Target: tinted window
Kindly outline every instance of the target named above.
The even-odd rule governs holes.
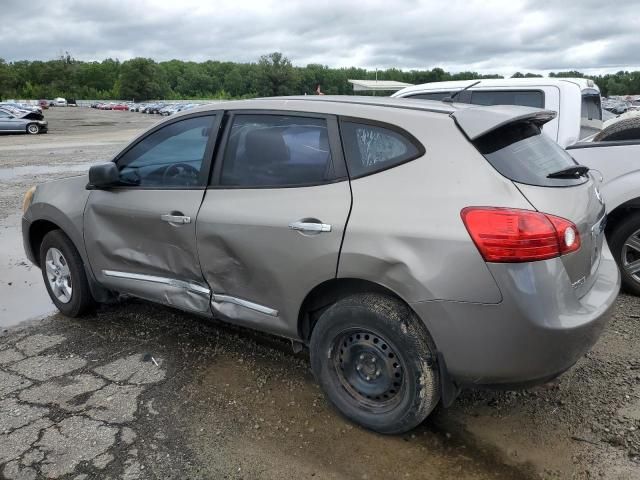
[[[185,186],[183,187],[202,185],[200,174],[207,144],[215,116],[203,116],[175,122],[163,127],[142,140],[117,160],[121,180],[126,184],[145,186]]]
[[[496,91],[489,91],[480,90],[476,91],[472,91],[470,103],[480,105],[517,105],[534,107],[539,108],[544,108],[544,94],[540,91],[518,91],[514,90]]]
[[[445,98],[450,96],[453,92],[448,91],[446,92],[437,92],[425,93],[409,96],[408,98],[416,99],[429,100],[439,101]]]
[[[529,122],[511,124],[499,128],[476,140],[474,144],[496,170],[506,177],[516,182],[533,185],[544,186],[565,186],[581,184],[586,181],[585,177],[565,179],[547,178],[548,174],[576,165],[572,157],[551,139],[541,133],[540,127]]]
[[[341,133],[350,177],[357,177],[394,166],[420,156],[423,152],[408,136],[391,129],[373,125],[356,123],[344,120],[341,124]]]
[[[286,186],[324,183],[331,178],[331,155],[326,120],[322,119],[280,115],[234,115],[223,160],[221,185],[250,187],[267,186]]]
[[[601,100],[599,94],[597,95],[582,95],[581,119],[580,140],[596,133],[602,129],[602,115]]]

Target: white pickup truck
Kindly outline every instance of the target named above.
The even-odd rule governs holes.
[[[455,102],[485,105],[524,105],[552,110],[557,113],[556,118],[544,125],[543,132],[565,148],[579,164],[589,167],[603,181],[600,190],[606,204],[608,214],[606,232],[610,247],[621,269],[623,286],[629,292],[640,296],[640,117],[617,122],[603,130],[600,90],[591,80],[572,78],[526,78],[522,79],[507,79],[436,82],[408,87],[395,93],[395,97],[450,101],[452,96]]]

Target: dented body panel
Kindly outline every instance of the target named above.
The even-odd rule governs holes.
[[[198,219],[197,242],[204,275],[214,294],[213,310],[231,322],[293,338],[298,337],[298,315],[303,299],[316,285],[335,277],[341,243],[351,201],[349,184],[347,180],[330,184],[298,188],[262,189],[208,189]],[[314,218],[331,226],[331,231],[315,234],[306,234],[290,229],[288,224],[306,218]],[[215,295],[221,294],[248,301],[276,311],[275,315],[230,302],[216,302]]]
[[[196,218],[205,190],[153,190],[113,189],[91,191],[84,215],[85,242],[92,271],[99,282],[108,288],[183,309],[203,313],[209,313],[209,295],[202,277],[196,246]],[[161,215],[172,213],[188,216],[191,221],[186,224],[173,224],[162,220]],[[202,291],[187,288],[181,282],[203,287]],[[171,279],[173,283],[161,282],[162,279]]]

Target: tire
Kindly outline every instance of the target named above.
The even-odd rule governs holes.
[[[313,330],[310,345],[311,366],[314,374],[330,403],[344,416],[366,428],[384,434],[397,434],[405,432],[419,425],[434,409],[440,398],[439,373],[435,362],[436,352],[435,345],[421,322],[405,304],[393,297],[377,294],[358,294],[340,300],[325,311],[320,317]]]
[[[36,124],[32,123],[30,124],[28,124],[26,128],[26,132],[29,134],[33,134],[35,135],[40,133],[40,126]]]
[[[53,230],[45,235],[40,246],[40,265],[45,285],[51,299],[60,312],[69,317],[79,317],[88,312],[95,307],[96,303],[91,294],[83,262],[77,250],[68,237],[60,230]],[[54,287],[55,281],[49,279],[54,276],[61,281]],[[62,256],[62,260],[57,257],[58,253]]]
[[[613,255],[620,269],[623,290],[633,295],[640,296],[640,271],[634,274],[629,271],[628,263],[635,260],[640,260],[640,250],[636,250],[631,246],[627,246],[628,243],[635,245],[640,249],[640,211],[634,211],[614,226],[613,230],[610,232],[608,240]],[[632,239],[636,239],[636,242],[629,242]]]
[[[614,141],[633,140],[640,139],[640,115],[622,119],[616,122],[602,130],[594,137],[594,141]]]

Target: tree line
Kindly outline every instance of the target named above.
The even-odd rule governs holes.
[[[352,86],[347,79],[392,80],[416,84],[441,81],[493,78],[504,78],[499,75],[482,75],[476,72],[449,73],[440,68],[425,70],[402,70],[394,68],[379,70],[356,68],[332,68],[318,64],[295,66],[280,51],[262,56],[256,63],[241,63],[214,61],[196,62],[177,60],[158,62],[148,58],[136,58],[122,62],[116,59],[107,59],[100,62],[88,62],[76,60],[69,53],[51,61],[21,61],[7,62],[0,58],[0,99],[14,98],[31,99],[61,97],[79,99],[128,99],[138,101],[153,99],[200,99],[211,98],[222,99],[303,94],[314,94],[318,83],[325,94],[353,94]],[[615,95],[640,94],[640,72],[621,71],[614,74],[589,76],[577,71],[551,73],[550,77],[586,77],[595,81],[604,96]],[[518,72],[511,77],[536,77],[541,75]]]

